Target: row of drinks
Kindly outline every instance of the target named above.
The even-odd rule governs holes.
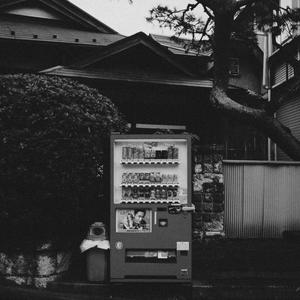
[[[128,200],[135,199],[139,200],[146,199],[152,200],[159,199],[163,199],[172,200],[177,199],[178,193],[178,188],[170,187],[167,188],[163,187],[123,187],[122,190],[122,200]]]
[[[155,183],[164,184],[177,184],[178,182],[178,178],[177,174],[162,174],[159,172],[151,172],[149,173],[123,173],[122,176],[122,184],[151,184]]]
[[[122,160],[142,160],[147,159],[145,160],[156,159],[178,159],[178,148],[174,146],[169,146],[166,148],[148,147],[144,145],[145,146],[128,146],[122,147]]]

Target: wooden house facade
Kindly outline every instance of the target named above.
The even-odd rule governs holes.
[[[297,79],[295,75],[294,69],[287,59],[288,56],[293,56],[299,60],[300,58],[300,36],[295,36],[284,43],[282,48],[274,52],[270,59],[271,77],[272,97],[274,101],[278,101],[282,95],[289,93],[290,95],[283,102],[279,103],[279,107],[276,113],[276,116],[281,123],[288,127],[296,138],[300,141],[300,92],[299,88],[293,88],[294,90],[291,94],[289,90]],[[276,155],[278,160],[290,160],[289,156],[282,151],[279,147],[276,148]]]
[[[168,37],[138,33],[128,37],[123,36],[66,0],[3,0],[0,5],[0,69],[2,73],[32,72],[73,78],[99,89],[101,93],[109,97],[118,107],[130,124],[133,132],[152,132],[162,129],[169,129],[175,132],[187,131],[197,134],[200,138],[199,147],[207,150],[218,149],[227,158],[264,159],[266,154],[265,138],[253,130],[212,110],[208,102],[208,97],[212,84],[213,61],[209,52],[202,53],[186,52],[183,46]],[[245,45],[239,44],[232,49],[231,80],[231,93],[238,95],[242,87],[261,93],[262,54],[258,51],[250,51]]]

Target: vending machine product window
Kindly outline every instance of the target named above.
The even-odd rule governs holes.
[[[111,219],[110,234],[111,238],[110,271],[111,281],[191,281],[191,251],[190,247],[191,239],[191,214],[188,208],[191,204],[191,156],[190,151],[191,143],[189,135],[112,135],[111,144]]]
[[[119,139],[114,141],[114,166],[113,171],[114,181],[114,204],[125,203],[171,203],[186,204],[187,200],[188,180],[186,172],[187,168],[187,141],[184,139],[163,139],[159,140],[155,139],[140,140],[132,139],[123,140]]]

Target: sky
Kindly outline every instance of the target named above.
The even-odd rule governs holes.
[[[194,1],[188,0],[134,0],[132,5],[128,0],[68,0],[79,7],[100,21],[104,23],[121,34],[128,36],[140,31],[147,33],[145,34],[153,33],[166,35],[170,35],[173,33],[168,30],[159,28],[159,26],[147,22],[145,19],[149,14],[150,9],[160,4],[162,5],[179,8],[184,8],[189,3]]]

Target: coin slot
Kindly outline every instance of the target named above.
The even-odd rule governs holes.
[[[166,219],[159,219],[159,227],[168,227],[168,220]]]

